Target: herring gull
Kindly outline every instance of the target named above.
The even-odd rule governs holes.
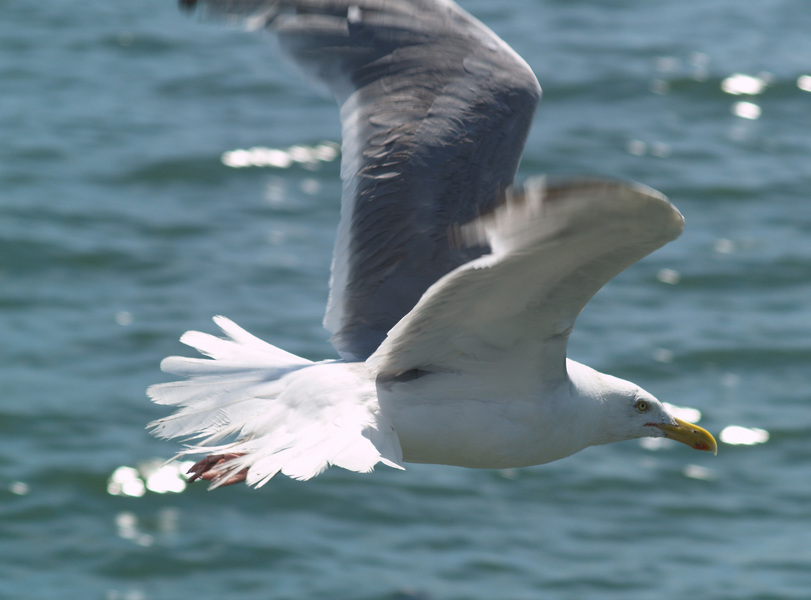
[[[668,437],[700,450],[717,451],[716,440],[704,429],[676,418],[667,406],[633,383],[597,371],[566,357],[567,342],[577,317],[590,298],[615,275],[682,233],[683,217],[661,193],[641,185],[596,179],[552,183],[533,178],[520,187],[512,184],[541,90],[528,64],[489,29],[450,0],[181,0],[181,5],[239,21],[272,34],[281,52],[307,75],[327,85],[339,104],[342,127],[342,201],[324,324],[341,359],[312,362],[261,341],[224,317],[214,317],[225,338],[189,331],[180,340],[208,358],[167,357],[160,367],[182,379],[149,387],[154,402],[175,407],[177,412],[150,424],[156,436],[186,440],[181,454],[206,454],[189,472],[217,486],[243,481],[260,487],[278,473],[306,480],[332,465],[367,473],[378,463],[401,469],[406,461],[478,468],[512,468],[559,460],[590,446],[643,437]]]

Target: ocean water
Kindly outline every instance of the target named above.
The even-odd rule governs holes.
[[[147,385],[168,379],[157,368],[162,356],[189,352],[176,339],[188,328],[214,332],[210,317],[220,313],[289,351],[317,360],[334,356],[321,325],[340,196],[337,112],[329,98],[314,91],[278,60],[262,37],[184,17],[171,1],[85,2],[5,0],[0,9],[0,597],[18,599],[94,598],[107,600],[210,599],[452,600],[573,599],[801,599],[811,594],[811,212],[811,5],[805,0],[651,2],[647,0],[466,0],[462,5],[490,26],[528,60],[545,90],[519,174],[593,174],[638,180],[666,192],[687,218],[684,236],[616,278],[586,308],[571,339],[570,356],[607,372],[634,380],[667,402],[701,411],[701,423],[721,439],[717,458],[668,443],[632,442],[594,448],[551,465],[502,472],[419,465],[361,475],[334,469],[305,484],[280,477],[258,491],[240,485],[210,492],[158,467],[177,447],[149,436],[143,426],[167,412],[144,397]],[[265,166],[233,167],[248,158]]]

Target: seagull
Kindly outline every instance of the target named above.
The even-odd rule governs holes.
[[[404,463],[432,463],[474,468],[514,468],[553,462],[591,446],[644,437],[667,437],[699,450],[718,452],[712,434],[673,415],[673,409],[633,383],[600,372],[566,357],[567,343],[579,313],[598,290],[620,272],[682,233],[684,218],[662,193],[638,184],[596,178],[557,182],[535,177],[518,186],[513,181],[542,88],[525,61],[488,28],[450,0],[180,0],[181,6],[242,23],[273,36],[281,52],[308,77],[325,84],[338,103],[342,127],[342,199],[324,324],[340,359],[312,362],[264,342],[222,316],[213,318],[224,336],[189,331],[180,338],[205,358],[172,356],[162,360],[161,369],[181,379],[149,387],[151,400],[177,410],[149,425],[156,436],[184,440],[180,455],[205,454],[188,472],[214,487],[241,482],[260,487],[278,473],[306,481],[332,465],[367,473],[379,463],[402,470]]]

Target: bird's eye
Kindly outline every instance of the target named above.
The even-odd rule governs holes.
[[[641,412],[645,412],[648,410],[649,406],[647,402],[643,400],[638,400],[640,401],[637,401],[635,406],[638,411]]]

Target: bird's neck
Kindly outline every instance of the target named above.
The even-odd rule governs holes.
[[[567,359],[567,371],[571,388],[571,408],[581,433],[581,439],[591,440],[587,445],[601,445],[626,439],[610,426],[612,411],[607,399],[607,391],[610,387],[610,381],[614,378],[573,360]]]

